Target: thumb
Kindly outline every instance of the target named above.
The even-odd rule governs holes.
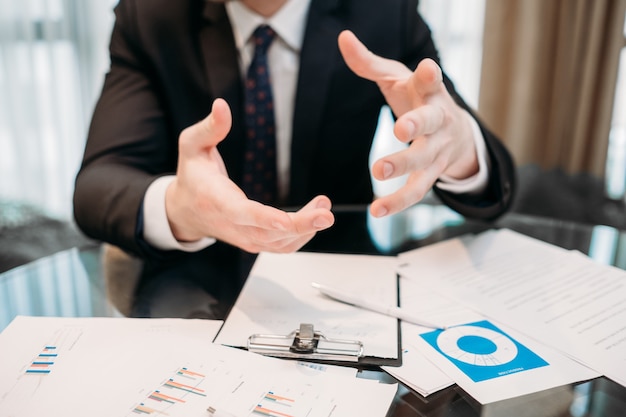
[[[230,109],[225,100],[218,98],[213,103],[211,112],[206,118],[195,124],[186,128],[181,132],[179,145],[181,154],[187,156],[193,156],[208,149],[216,146],[226,137],[230,130],[232,125],[232,117]]]

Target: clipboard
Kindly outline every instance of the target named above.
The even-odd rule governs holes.
[[[260,253],[242,290],[214,342],[242,348],[269,356],[358,367],[400,366],[402,362],[400,320],[330,299],[311,286],[312,280],[355,291],[369,298],[376,297],[383,302],[397,305],[399,298],[399,278],[396,272],[396,257],[390,256],[298,252],[289,254]]]

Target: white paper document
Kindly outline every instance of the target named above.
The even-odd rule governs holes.
[[[407,386],[425,397],[452,385],[456,382],[438,367],[435,364],[424,352],[427,349],[420,345],[420,341],[416,336],[415,327],[425,332],[426,328],[406,323],[402,323],[402,365],[399,367],[383,366],[383,370]],[[407,333],[408,337],[403,336]]]
[[[271,358],[210,343],[221,323],[206,320],[109,318],[103,319],[45,318],[17,317],[0,335],[0,376],[0,416],[22,417],[59,416],[90,416],[115,417],[144,415],[180,417],[207,417],[212,414],[207,409],[218,410],[215,414],[239,417],[259,415],[278,415],[287,417],[370,416],[385,416],[398,386],[354,377],[352,373],[332,367]]]
[[[452,385],[455,384],[454,373],[449,374],[443,371],[438,359],[431,356],[432,349],[421,341],[420,333],[431,331],[433,329],[403,322],[401,327],[402,341],[402,365],[398,367],[382,367],[385,371],[422,395],[426,396]],[[400,304],[403,309],[427,321],[440,324],[446,327],[474,320],[481,320],[482,316],[457,303],[415,283],[404,278],[400,278]]]
[[[395,257],[296,252],[291,254],[261,253],[257,259],[246,283],[215,342],[231,346],[246,347],[249,336],[256,334],[287,335],[298,328],[302,322],[313,324],[315,329],[331,339],[357,340],[363,343],[364,356],[379,358],[398,358],[399,345],[398,322],[395,318],[339,302],[322,294],[310,284],[316,282],[388,305],[398,305],[398,290]]]
[[[572,383],[597,377],[598,373],[574,361],[567,356],[493,320],[486,320],[484,316],[467,307],[403,277],[400,282],[402,307],[447,326],[448,330],[434,330],[406,323],[402,323],[402,334],[403,346],[409,346],[418,352],[480,403],[486,404],[533,393]],[[435,380],[432,375],[426,376],[417,373],[403,375],[401,370],[415,361],[411,355],[404,355],[402,368],[388,370],[394,377],[397,373],[404,380],[413,380],[422,384]]]
[[[617,268],[604,266],[577,252],[569,251],[508,230],[486,232],[471,239],[455,239],[402,254],[399,273],[419,285],[445,295],[485,316],[568,355],[621,384],[626,386],[626,272]]]

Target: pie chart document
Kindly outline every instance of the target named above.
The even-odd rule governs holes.
[[[576,361],[561,352],[533,339],[514,329],[464,306],[458,302],[406,279],[400,278],[401,304],[404,308],[447,326],[446,330],[426,328],[408,323],[402,323],[402,344],[422,355],[479,402],[484,404],[536,393],[565,385],[598,377],[599,373]],[[403,368],[411,369],[413,355],[403,355],[403,365],[399,368],[385,368],[386,372],[409,379],[414,377],[415,373],[403,373]]]
[[[626,282],[626,270],[601,264],[580,252],[567,250],[506,229],[488,231],[474,236],[450,240],[402,254],[398,272],[405,278],[420,286],[441,294],[481,314],[491,321],[495,320],[531,338],[560,351],[626,387]]]

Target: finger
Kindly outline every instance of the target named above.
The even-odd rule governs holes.
[[[330,200],[325,196],[317,196],[297,212],[295,213],[289,213],[297,235],[304,235],[326,229],[330,227],[334,224],[334,216],[330,210],[331,206]]]
[[[396,78],[409,75],[410,71],[406,66],[399,62],[381,57],[371,52],[367,48],[351,31],[346,30],[341,32],[338,38],[338,45],[344,59],[349,68],[356,74],[369,80],[377,82],[382,81],[388,78]]]
[[[290,251],[304,244],[314,236],[317,231],[330,227],[334,222],[334,217],[330,211],[330,200],[324,196],[318,196],[296,213],[287,213],[278,209],[250,200],[238,206],[239,211],[232,213],[232,220],[240,230],[244,230],[245,239],[251,251],[257,248],[274,252]]]
[[[416,91],[420,96],[425,97],[441,92],[444,87],[442,70],[436,62],[430,58],[426,58],[419,63],[412,76],[411,80]]]
[[[386,156],[376,161],[371,168],[371,172],[374,178],[381,181],[388,180],[399,177],[417,169],[417,167],[421,167],[425,165],[421,154],[419,154],[415,157],[420,159],[419,162],[417,160],[411,159],[412,153],[408,147],[406,150],[400,151]],[[413,169],[410,167],[416,167]]]
[[[298,211],[298,215],[309,212],[318,216],[313,218],[313,230],[307,231],[306,226],[307,221],[302,218],[296,220],[294,224],[298,230],[298,234],[292,237],[281,239],[272,243],[273,251],[283,253],[290,253],[298,250],[312,239],[318,231],[331,226],[334,224],[334,217],[331,212],[332,204],[329,198],[325,196],[317,196]],[[330,211],[327,213],[323,213],[319,217],[319,209]],[[328,220],[331,222],[329,226],[325,224]]]
[[[226,137],[232,126],[232,117],[230,109],[227,103],[222,99],[216,99],[213,103],[211,112],[206,118],[195,124],[186,128],[181,132],[180,141],[180,152],[186,156],[193,156],[205,149],[214,147]]]
[[[300,211],[305,210],[310,210],[314,208],[322,209],[331,210],[332,206],[332,204],[330,200],[327,196],[322,195],[318,195],[320,196],[317,196],[308,203],[304,207],[300,209]]]
[[[234,210],[227,206],[220,209],[220,227],[225,228],[220,236],[225,241],[249,252],[256,253],[260,251],[270,251],[275,252],[274,248],[275,242],[292,237],[294,233],[292,223],[287,213],[277,209],[248,199],[244,197],[241,203],[233,206]]]
[[[275,247],[285,247],[287,251],[291,251],[291,247],[302,245],[312,238],[316,232],[331,227],[334,223],[334,216],[331,211],[331,203],[327,196],[317,196],[303,207],[295,213],[285,213],[289,219],[289,226],[276,231],[268,230],[264,230],[257,235]]]
[[[330,209],[330,200],[324,196],[318,196],[297,212],[289,213],[253,200],[244,199],[224,207],[224,212],[230,212],[232,222],[239,225],[264,230],[262,239],[269,241],[315,232],[330,227],[334,222],[334,217]],[[276,232],[274,237],[266,232]]]
[[[372,167],[372,174],[376,180],[387,180],[409,174],[415,171],[423,170],[435,164],[439,164],[433,169],[445,169],[441,166],[446,160],[440,156],[441,147],[438,141],[433,137],[426,137],[422,136],[414,140],[410,146],[400,151],[385,156],[376,161]]]
[[[399,117],[394,126],[394,135],[401,141],[407,143],[415,140],[420,137],[433,134],[443,127],[445,116],[444,110],[440,106],[434,105],[425,105],[412,110]]]
[[[437,170],[430,167],[422,171],[413,172],[409,177],[405,185],[395,192],[387,196],[381,197],[374,201],[370,207],[370,213],[375,217],[381,217],[391,215],[400,212],[422,200],[427,193],[432,187],[438,177]]]

